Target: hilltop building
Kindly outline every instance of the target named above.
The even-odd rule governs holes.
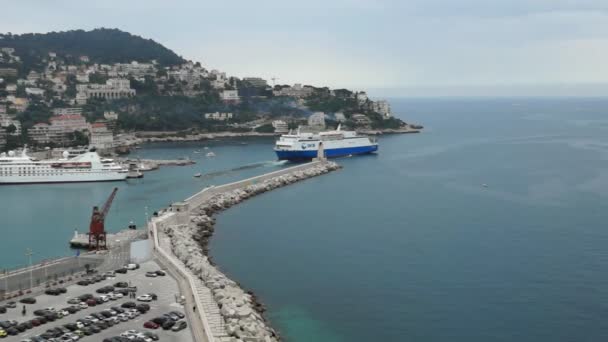
[[[240,98],[238,94],[238,90],[223,90],[220,94],[220,99],[225,102],[230,102],[234,103],[239,102]]]
[[[264,88],[268,86],[267,81],[261,78],[257,77],[245,77],[244,79],[243,77],[243,81],[248,83],[252,85],[254,87],[260,88]]]
[[[298,98],[304,98],[309,96],[313,93],[313,88],[309,86],[303,86],[300,84],[295,84],[291,87],[284,87],[279,90],[274,90],[273,93],[274,96],[288,96]]]
[[[281,134],[290,132],[289,131],[289,128],[287,123],[285,121],[281,120],[275,120],[271,123],[274,128],[275,133],[281,133]]]
[[[83,84],[77,85],[78,94],[81,94],[81,99],[84,98],[86,99],[93,98],[116,99],[135,96],[136,92],[135,89],[130,89],[130,81],[127,79],[113,78],[107,80],[105,84]]]

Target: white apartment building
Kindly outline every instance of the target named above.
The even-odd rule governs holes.
[[[114,145],[114,140],[112,131],[110,131],[104,123],[97,122],[92,124],[91,125],[90,137],[89,146],[94,147],[98,149],[111,149]]]
[[[30,87],[26,87],[25,90],[26,94],[30,96],[44,96],[45,92],[45,90],[43,89]]]
[[[205,113],[204,115],[205,119],[210,120],[223,121],[228,120],[233,118],[233,113],[224,113],[217,112],[213,113]]]
[[[82,108],[78,107],[67,107],[65,108],[57,108],[53,109],[53,114],[57,116],[60,115],[82,115]]]
[[[288,133],[289,129],[288,125],[285,121],[281,120],[275,120],[271,123],[274,128],[275,133],[279,133],[283,134],[284,133]]]
[[[392,117],[391,108],[389,103],[385,100],[378,100],[380,101],[375,101],[371,103],[371,110],[378,113],[382,115],[384,119],[386,119]]]
[[[238,94],[238,90],[224,90],[220,93],[220,97],[222,101],[229,102],[237,102],[241,99],[240,98]]]
[[[314,112],[308,119],[308,125],[314,127],[318,127],[325,128],[325,113],[323,112]]]
[[[301,84],[295,84],[293,85],[295,86],[282,88],[283,89],[273,91],[274,96],[287,96],[299,98],[303,98],[308,96],[312,94],[314,88],[306,86],[302,86]]]

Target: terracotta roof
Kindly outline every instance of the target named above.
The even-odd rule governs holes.
[[[106,127],[106,124],[105,123],[97,122],[90,125],[92,126],[90,127],[95,128],[101,128]]]

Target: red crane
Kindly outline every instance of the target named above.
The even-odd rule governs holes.
[[[89,249],[94,249],[98,250],[107,248],[106,241],[106,235],[104,223],[109,210],[115,197],[118,188],[114,188],[111,194],[103,206],[101,210],[96,206],[93,207],[89,233]]]

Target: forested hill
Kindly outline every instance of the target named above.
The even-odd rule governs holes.
[[[178,54],[151,39],[147,39],[116,29],[107,29],[103,28],[90,31],[76,30],[61,32],[54,32],[39,34],[30,33],[17,35],[5,34],[0,34],[0,46],[14,48],[17,55],[21,56],[25,68],[35,69],[41,58],[46,58],[49,52],[54,52],[65,58],[78,58],[86,55],[92,63],[112,64],[117,63],[126,63],[134,61],[148,62],[155,59],[162,66],[182,64],[185,60]]]

